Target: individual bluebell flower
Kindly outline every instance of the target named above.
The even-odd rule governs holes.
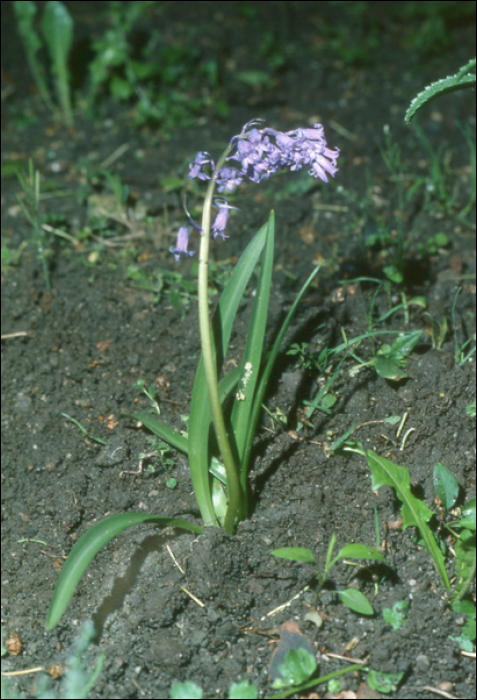
[[[177,238],[176,247],[170,246],[170,252],[174,254],[176,262],[179,262],[181,258],[181,254],[185,254],[187,258],[195,254],[195,251],[188,251],[189,229],[187,226],[183,226],[178,230]]]
[[[211,157],[207,152],[198,152],[193,162],[189,164],[190,172],[189,170],[188,178],[191,179],[197,178],[201,180],[209,180],[210,176],[202,170],[203,166],[210,163],[212,169],[215,167],[214,162]]]
[[[216,177],[217,189],[220,194],[224,191],[233,192],[243,181],[245,175],[235,168],[224,167],[218,172]]]
[[[219,234],[224,241],[229,236],[225,236],[224,232],[232,209],[239,210],[238,208],[230,205],[224,200],[218,200],[214,200],[214,205],[218,207],[219,211],[214,222],[212,229],[214,240]]]

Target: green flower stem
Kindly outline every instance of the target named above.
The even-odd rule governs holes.
[[[198,268],[198,299],[199,321],[203,361],[210,402],[211,413],[219,448],[226,472],[228,504],[223,526],[225,531],[230,534],[234,531],[235,523],[237,518],[243,510],[243,495],[238,476],[237,468],[226,430],[222,408],[219,397],[217,372],[214,354],[208,303],[208,273],[211,220],[211,210],[215,186],[215,176],[223,165],[232,147],[229,147],[222,155],[217,164],[208,185],[205,198],[202,217],[202,229]]]

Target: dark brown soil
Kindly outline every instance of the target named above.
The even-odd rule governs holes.
[[[330,453],[329,445],[357,422],[361,425],[353,436],[367,448],[409,468],[415,494],[437,512],[432,469],[440,461],[461,484],[461,503],[475,496],[475,421],[465,411],[475,398],[475,353],[463,365],[455,362],[455,345],[475,336],[475,208],[463,223],[456,218],[471,196],[469,151],[456,120],[475,134],[475,94],[470,90],[432,102],[419,120],[434,149],[441,149],[453,203],[445,209],[435,197],[411,196],[405,210],[405,281],[379,293],[372,318],[378,330],[425,331],[406,368],[409,378],[399,382],[383,379],[370,366],[353,373],[357,360],[346,359],[332,391],[338,396],[331,415],[315,412],[305,430],[295,431],[306,399],[311,401],[330,374],[296,367],[296,358],[284,354],[292,343],[308,343],[314,353],[367,332],[374,283],[344,283],[357,277],[383,278],[383,267],[396,260],[396,246],[363,244],[380,216],[395,239],[398,205],[396,185],[383,163],[384,124],[400,147],[406,193],[418,178],[430,178],[431,166],[427,152],[403,118],[411,98],[428,83],[455,71],[475,54],[475,19],[446,18],[446,45],[422,49],[422,18],[399,19],[395,7],[416,3],[369,3],[366,17],[349,14],[362,3],[273,3],[159,2],[143,21],[142,32],[157,26],[171,45],[195,39],[200,61],[213,57],[222,69],[217,95],[231,107],[227,118],[216,114],[213,101],[190,127],[134,126],[134,107],[103,101],[103,117],[90,120],[77,93],[74,132],[55,122],[39,101],[17,36],[10,3],[2,3],[2,87],[14,88],[2,101],[2,162],[32,159],[42,175],[42,214],[79,241],[75,244],[53,235],[47,244],[52,290],[47,291],[30,228],[17,203],[17,179],[2,179],[2,248],[18,253],[16,262],[2,268],[2,334],[27,333],[2,339],[2,626],[22,639],[22,655],[5,657],[2,672],[63,663],[83,622],[92,617],[97,633],[89,660],[104,652],[104,666],[90,698],[168,698],[172,681],[195,680],[209,698],[225,698],[231,683],[246,679],[258,685],[261,698],[274,694],[268,680],[269,663],[283,623],[294,620],[315,648],[321,676],[347,666],[330,653],[366,660],[368,669],[406,674],[389,698],[433,698],[436,687],[460,698],[475,698],[475,665],[455,640],[465,619],[450,609],[449,598],[414,528],[395,527],[401,506],[390,487],[373,492],[367,463],[361,456]],[[283,130],[323,123],[330,146],[340,147],[339,174],[302,195],[287,190],[298,178],[292,175],[242,187],[227,241],[215,241],[212,255],[230,268],[274,207],[277,219],[275,268],[269,326],[270,340],[313,265],[324,260],[318,283],[307,295],[288,334],[265,402],[270,411],[281,410],[288,420],[286,428],[264,416],[256,439],[251,480],[255,500],[253,514],[232,537],[210,527],[199,537],[142,525],[122,533],[93,560],[58,626],[46,634],[43,625],[63,559],[89,526],[110,514],[137,510],[200,521],[185,456],[173,452],[174,465],[167,473],[156,458],[140,476],[122,473],[137,469],[140,454],[149,450],[148,434],[126,415],[150,406],[134,385],[140,378],[155,385],[164,422],[183,430],[200,350],[195,300],[186,294],[177,308],[167,287],[150,293],[131,279],[131,264],[151,281],[158,269],[179,272],[193,282],[191,262],[176,264],[168,250],[185,219],[178,191],[168,192],[159,180],[183,175],[199,149],[217,156],[243,124],[256,116]],[[315,601],[312,567],[274,558],[269,552],[283,546],[309,547],[322,567],[331,534],[336,533],[338,548],[355,541],[376,547],[375,511],[380,523],[380,544],[390,568],[335,566],[317,605],[324,622],[320,629],[304,618]],[[108,168],[129,186],[130,228],[108,217],[105,229],[91,232],[93,203],[106,207],[105,179],[88,180],[87,168],[97,167],[125,143],[129,147]],[[78,47],[104,29],[106,3],[70,2]],[[345,586],[358,587],[374,605],[375,616],[363,617],[344,607],[335,591]],[[252,299],[249,293],[240,308],[229,360],[237,360],[243,347]],[[365,671],[341,677],[346,697],[382,697],[367,686]],[[406,626],[395,632],[383,618],[383,610],[402,600],[411,602]],[[277,69],[259,52],[268,31],[286,60]],[[237,78],[239,71],[269,70],[272,84],[252,87]],[[403,299],[425,297],[427,307],[410,306],[408,319],[400,310],[378,324],[378,319]],[[441,348],[433,348],[429,315],[450,327]],[[409,435],[405,445],[385,418],[406,413]],[[31,698],[38,680],[34,673],[15,680],[18,695]],[[425,241],[440,231],[449,237],[449,246],[432,250]],[[382,341],[367,340],[356,353],[369,360]],[[108,446],[94,442],[61,414],[72,416]],[[336,697],[323,685],[298,697]],[[375,31],[378,45],[360,56],[357,50]],[[453,577],[452,549],[447,549],[448,574]],[[338,46],[329,27],[343,30]],[[178,481],[173,490],[165,485],[170,476]],[[460,286],[454,322],[451,309]],[[203,605],[185,595],[187,588]]]

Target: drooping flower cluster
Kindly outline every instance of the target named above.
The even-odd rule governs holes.
[[[322,124],[315,124],[313,128],[297,129],[286,132],[281,132],[271,128],[257,129],[255,125],[264,120],[258,119],[247,123],[239,135],[233,137],[230,143],[233,152],[227,157],[227,161],[236,161],[239,167],[229,166],[223,167],[215,174],[215,163],[208,152],[199,152],[191,164],[188,178],[193,179],[208,180],[214,176],[218,193],[233,192],[246,178],[257,183],[286,168],[295,172],[308,165],[310,175],[328,182],[328,175],[334,176],[338,170],[336,163],[340,150],[328,148]],[[225,240],[225,227],[232,208],[224,199],[213,200],[219,211],[212,227],[214,239],[219,235]],[[196,251],[188,251],[189,227],[181,227],[178,234],[176,248],[171,246],[170,250],[179,262],[181,254],[191,256]],[[211,168],[210,176],[203,168]],[[201,230],[198,225],[192,222],[195,229]]]

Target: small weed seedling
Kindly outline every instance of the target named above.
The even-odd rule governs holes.
[[[161,411],[158,402],[156,391],[154,386],[155,385],[151,383],[146,389],[146,383],[144,379],[139,379],[133,387],[142,391],[148,399],[152,407],[145,412],[148,413],[156,413],[157,415],[161,415]]]
[[[405,626],[409,605],[409,601],[404,600],[395,602],[392,608],[383,608],[383,619],[390,624],[393,631],[397,631]]]
[[[366,560],[371,559],[385,563],[385,559],[376,549],[362,544],[356,543],[348,545],[340,549],[336,557],[332,558],[336,540],[335,534],[333,532],[328,548],[323,572],[320,576],[318,564],[312,552],[306,548],[296,547],[286,547],[273,550],[271,555],[304,563],[311,563],[315,565],[317,570],[318,586],[316,594],[316,599],[318,602],[319,594],[327,580],[329,572],[335,563],[344,558],[364,559]],[[371,605],[365,596],[359,591],[355,589],[347,589],[338,593],[343,603],[355,612],[366,615],[373,615],[374,611]]]
[[[29,174],[27,179],[22,172],[18,171],[17,176],[23,191],[24,199],[17,194],[18,202],[25,216],[31,225],[33,233],[32,237],[37,249],[41,263],[46,286],[47,290],[51,290],[51,284],[46,260],[45,243],[45,232],[42,226],[42,222],[39,209],[40,207],[40,171],[34,170],[32,159],[29,159]]]
[[[65,413],[61,413],[62,416],[72,423],[78,427],[84,436],[99,443],[103,445],[107,445],[106,441],[96,436],[90,434],[88,430],[78,421]]]
[[[148,440],[151,444],[151,450],[145,453],[140,453],[139,457],[140,461],[139,474],[142,470],[142,466],[145,461],[154,458],[158,459],[161,466],[167,473],[174,468],[175,464],[174,460],[168,455],[172,455],[172,451],[168,445],[153,437],[148,436]],[[166,481],[166,486],[171,489],[175,488],[177,484],[177,480],[169,475]],[[147,471],[152,474],[158,470],[151,464],[147,466]],[[137,472],[128,472],[132,474]]]

